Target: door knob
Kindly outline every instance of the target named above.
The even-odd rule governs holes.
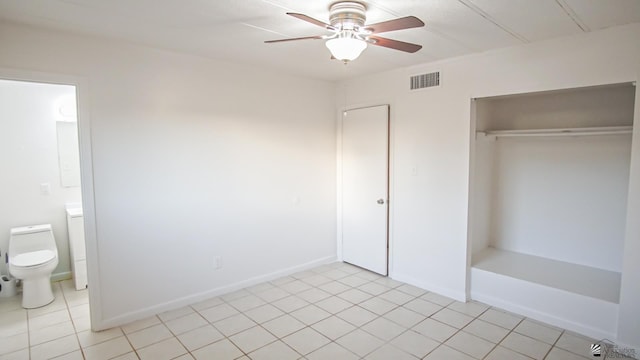
[[[384,199],[378,199],[377,202],[379,204],[384,204]]]

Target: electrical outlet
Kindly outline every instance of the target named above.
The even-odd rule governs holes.
[[[222,268],[222,260],[220,256],[215,256],[213,260],[214,264],[214,268],[217,270]]]

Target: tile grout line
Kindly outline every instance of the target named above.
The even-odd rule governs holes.
[[[477,309],[461,308],[456,301],[449,299],[442,301],[436,297],[426,298],[428,294],[440,295],[436,293],[422,290],[416,291],[412,285],[401,283],[395,284],[393,279],[372,274],[361,269],[354,271],[355,267],[347,271],[343,271],[341,266],[325,266],[290,275],[208,299],[201,302],[217,298],[219,303],[196,310],[193,304],[185,306],[190,312],[165,320],[157,314],[153,316],[158,322],[125,334],[121,326],[119,328],[132,351],[118,356],[130,354],[140,358],[138,351],[131,342],[128,336],[160,324],[172,335],[168,338],[145,345],[142,349],[173,338],[186,352],[173,359],[188,355],[194,357],[194,352],[221,341],[227,341],[240,351],[239,357],[243,357],[279,342],[283,343],[287,348],[303,358],[332,344],[361,359],[366,357],[386,346],[392,347],[398,351],[415,356],[402,347],[394,345],[393,341],[406,334],[412,332],[434,341],[438,344],[422,357],[427,357],[435,351],[443,346],[466,355],[471,355],[445,343],[462,332],[493,344],[491,348],[481,359],[486,359],[514,333],[530,340],[543,343],[549,347],[543,358],[547,358],[555,348],[582,356],[557,345],[562,337],[569,333],[565,329],[557,328],[560,333],[552,344],[532,336],[540,337],[534,332],[529,335],[519,331],[531,332],[526,329],[516,330],[527,320],[538,322],[533,319],[482,303],[472,302],[487,307],[473,316]],[[328,342],[304,355],[303,355],[282,339],[304,330],[309,330],[319,334],[322,338]],[[343,346],[337,341],[359,330],[379,340],[380,344],[372,348],[362,356],[355,353],[349,348]],[[273,336],[273,340],[259,347],[248,352],[238,346],[231,338],[255,327]],[[192,350],[188,349],[179,337],[185,333],[211,325],[222,337]],[[413,329],[427,319],[456,329],[451,335],[440,341]],[[303,327],[281,337],[272,332],[265,327],[265,323],[285,316],[289,316],[302,323]],[[497,341],[489,340],[466,331],[472,323],[481,320],[508,332]],[[251,321],[252,325],[248,328],[227,335],[218,330],[216,323],[238,315],[242,315]],[[318,324],[332,318],[336,318],[348,324],[354,328],[334,338],[313,327]],[[80,343],[78,327],[78,323],[72,314],[69,297],[73,293],[67,293],[61,281],[55,285],[62,296],[82,358],[87,358],[86,350]],[[480,318],[491,310],[520,318],[515,325],[509,328]],[[204,324],[185,331],[180,331],[180,326],[176,328],[181,333],[176,333],[168,327],[168,323],[194,314],[198,314],[195,318],[199,321],[204,320]],[[338,315],[351,309],[358,309],[374,314],[373,318],[363,323],[354,324]],[[304,308],[315,309],[320,309],[328,315],[308,323],[302,321],[292,314]],[[235,313],[210,322],[201,312],[226,304]],[[381,320],[388,321],[398,326],[400,330],[376,334],[380,332],[374,328],[365,328],[368,324]],[[34,312],[26,310],[28,355],[31,356],[32,345],[31,336],[32,329],[30,323],[32,319],[58,310],[54,310],[34,316]],[[291,297],[304,302],[304,306],[291,310],[286,310],[274,304],[279,301]],[[421,300],[438,307],[436,311],[427,315],[430,307],[405,307],[416,300]],[[269,306],[278,310],[279,314],[271,319],[272,312],[265,313],[255,312],[250,317],[247,313],[265,306]],[[242,302],[232,303],[253,295],[259,304],[243,310]],[[407,310],[404,314],[413,320],[402,321],[400,317],[393,319],[386,317],[398,309]],[[366,299],[359,301],[358,295],[350,296],[353,300],[348,300],[340,296],[354,290],[366,295]],[[301,291],[295,291],[302,287],[291,285],[290,290],[286,290],[286,285],[298,280],[305,288]],[[396,295],[392,301],[382,296],[397,291],[407,297]],[[281,294],[277,292],[264,296],[260,294],[276,289],[280,290]],[[440,316],[441,320],[432,317],[445,312],[445,309],[449,310],[445,317]],[[509,347],[505,348],[529,358],[529,356]],[[58,356],[67,356],[77,350],[72,350]],[[329,286],[326,291],[323,286],[336,283],[333,289]],[[91,345],[94,346],[112,340],[108,339]],[[334,303],[329,302],[319,305],[326,300],[335,299]],[[465,316],[461,325],[460,318],[453,314]],[[539,322],[541,326],[551,327],[550,324]],[[324,275],[334,271],[339,271],[329,276]],[[191,327],[186,320],[185,328]],[[392,335],[386,341],[386,334]],[[58,339],[53,339],[42,343],[47,343]],[[425,313],[414,309],[426,310]],[[309,292],[308,297],[302,294]],[[423,318],[416,323],[411,322]],[[288,281],[282,282],[285,277]],[[384,282],[385,278],[390,285]],[[415,303],[421,306],[425,304]],[[283,302],[283,307],[287,307]]]
[[[70,306],[63,288],[62,287],[62,283],[60,280],[59,284],[60,290],[66,306],[74,331],[76,337],[76,341],[78,341],[78,345],[83,359],[86,359],[86,355],[78,336],[79,332],[76,327],[76,325],[70,310],[71,306]]]
[[[546,359],[554,348],[556,347],[556,345],[562,336],[565,332],[565,330],[563,329],[560,334],[551,346],[551,347],[547,352],[543,358],[544,359]]]

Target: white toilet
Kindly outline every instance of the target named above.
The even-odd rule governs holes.
[[[9,242],[8,261],[8,268],[11,275],[22,281],[23,294],[22,299],[22,307],[27,308],[37,308],[51,303],[54,299],[50,280],[51,274],[58,264],[58,253],[51,224],[40,225],[12,228]]]

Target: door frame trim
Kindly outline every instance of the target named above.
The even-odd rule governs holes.
[[[51,84],[76,86],[76,97],[79,151],[80,157],[81,191],[85,230],[85,238],[87,265],[87,273],[89,286],[88,293],[89,297],[91,330],[104,330],[100,290],[100,271],[98,251],[97,226],[95,204],[92,138],[90,112],[89,83],[88,79],[79,76],[12,68],[0,67],[0,79],[18,81]]]

